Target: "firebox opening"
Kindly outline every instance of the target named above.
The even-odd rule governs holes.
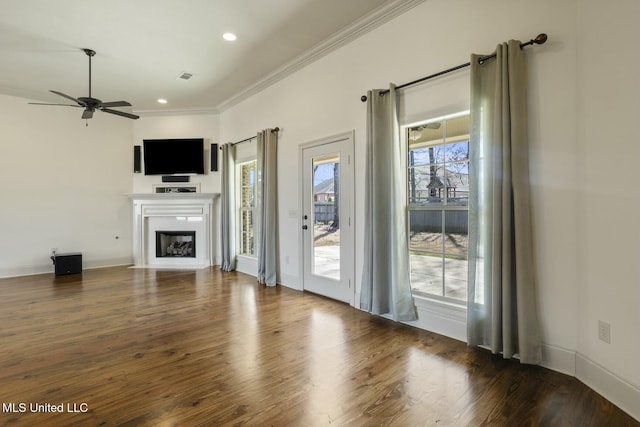
[[[181,257],[196,258],[196,244],[195,246],[196,235],[196,231],[156,231],[156,257]]]

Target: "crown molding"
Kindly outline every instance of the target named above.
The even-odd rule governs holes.
[[[399,16],[411,9],[425,2],[427,0],[396,0],[384,5],[366,15],[348,27],[336,33],[328,39],[267,75],[262,79],[244,89],[216,106],[217,112],[222,112],[245,100],[312,63],[369,32]]]

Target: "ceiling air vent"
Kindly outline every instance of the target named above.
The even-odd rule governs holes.
[[[176,79],[187,80],[191,79],[193,76],[193,74],[186,72],[183,71],[178,75]]]

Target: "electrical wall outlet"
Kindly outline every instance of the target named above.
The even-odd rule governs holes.
[[[599,320],[598,323],[598,338],[603,341],[609,344],[611,343],[611,333],[610,324],[606,322]]]

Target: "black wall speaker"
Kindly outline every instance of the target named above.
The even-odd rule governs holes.
[[[141,173],[141,146],[137,145],[135,146],[134,147],[134,173]]]
[[[188,176],[176,176],[171,175],[167,176],[162,176],[162,181],[163,183],[190,182],[190,177]]]
[[[218,144],[211,144],[210,153],[211,167],[211,171],[218,171]]]

